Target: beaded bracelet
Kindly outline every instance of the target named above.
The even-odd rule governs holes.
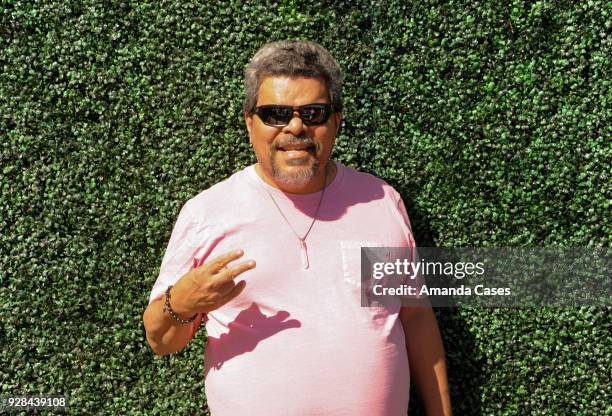
[[[178,322],[184,324],[192,323],[195,319],[197,317],[197,313],[192,317],[188,319],[184,319],[180,318],[172,308],[170,304],[170,291],[173,286],[174,285],[170,285],[166,290],[165,295],[166,295],[165,304],[163,310],[165,312],[167,311],[172,318]]]

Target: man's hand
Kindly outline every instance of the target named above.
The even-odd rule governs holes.
[[[237,250],[220,256],[203,265],[194,268],[179,279],[171,290],[171,307],[180,317],[187,318],[197,313],[207,313],[220,307],[240,294],[246,284],[243,280],[236,284],[234,279],[242,273],[255,267],[255,262],[250,260],[229,268],[228,263],[239,258],[244,254],[242,250]],[[163,311],[164,301],[163,297],[151,303],[144,312],[143,319],[148,342],[158,355],[166,355],[183,349],[195,334],[200,322],[200,316],[191,324],[179,323]]]
[[[226,266],[231,262],[243,256],[243,250],[238,250],[221,255],[201,266],[193,269],[178,280],[171,290],[171,306],[176,313],[183,317],[188,317],[198,313],[207,313],[216,309],[238,296],[247,284],[244,280],[235,283],[235,278],[244,272],[254,268],[256,264],[253,260],[246,261],[232,267]]]

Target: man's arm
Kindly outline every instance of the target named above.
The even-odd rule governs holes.
[[[202,315],[199,313],[193,323],[187,324],[183,324],[176,321],[167,313],[163,311],[165,300],[165,295],[161,298],[156,300],[149,305],[144,312],[143,317],[147,340],[156,354],[161,356],[170,354],[183,349],[194,336],[200,324]],[[188,316],[182,314],[176,310],[173,301],[173,308],[178,315],[187,319]]]
[[[403,326],[406,340],[406,345],[410,366],[411,374],[423,400],[427,415],[437,416],[441,415],[448,416],[452,415],[444,351],[435,316],[431,307],[420,307],[414,308],[402,307],[400,313],[400,319]]]

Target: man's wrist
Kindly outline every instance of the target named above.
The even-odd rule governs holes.
[[[183,308],[181,306],[180,302],[176,302],[176,301],[172,296],[172,291],[173,287],[172,285],[167,288],[165,294],[163,311],[165,315],[170,317],[176,321],[181,323],[186,324],[193,322],[197,316],[197,313],[190,313]]]

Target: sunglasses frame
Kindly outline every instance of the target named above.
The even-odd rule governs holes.
[[[305,125],[309,126],[325,124],[328,120],[334,109],[333,105],[328,103],[313,103],[300,106],[276,105],[277,104],[264,105],[255,107],[252,113],[257,115],[265,125],[276,127],[283,127],[289,124],[289,123],[293,117],[293,112],[298,112],[300,118]],[[292,117],[286,123],[280,124],[273,124],[265,122],[262,111],[268,108],[278,107],[286,109],[291,109],[292,113]],[[319,122],[312,122],[303,119],[303,110],[308,107],[315,107],[322,108],[324,111],[323,119]]]

